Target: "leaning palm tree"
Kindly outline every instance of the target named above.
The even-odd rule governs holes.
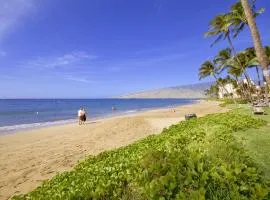
[[[258,60],[256,56],[255,50],[252,46],[252,48],[247,48],[245,51],[247,58],[248,56],[249,62],[249,66],[247,67],[251,68],[255,67],[258,81],[258,85],[261,86],[262,86],[261,83],[259,64]]]
[[[232,52],[230,48],[225,48],[227,49],[223,49],[220,51],[218,53],[215,57],[214,59],[214,63],[219,67],[216,68],[218,68],[220,72],[222,72],[229,67],[227,65],[228,60],[232,58]]]
[[[229,68],[229,73],[233,73],[241,75],[242,76],[243,74],[247,82],[247,87],[250,98],[251,101],[252,99],[252,91],[253,85],[251,81],[251,79],[247,72],[247,68],[250,68],[257,65],[257,60],[252,57],[245,51],[241,51],[243,52],[240,52],[235,56],[228,60],[226,64],[227,68]]]
[[[200,80],[207,77],[212,76],[215,78],[216,81],[218,78],[217,76],[218,70],[214,63],[210,61],[205,61],[201,66],[199,69],[199,78]]]
[[[259,31],[256,24],[252,10],[249,4],[248,0],[241,0],[241,1],[245,14],[251,33],[253,40],[254,46],[258,60],[262,69],[264,77],[267,83],[266,92],[266,100],[268,104],[268,89],[270,85],[270,75],[268,67],[269,63],[269,61],[266,54],[262,44]]]
[[[237,85],[238,88],[237,88],[239,92],[238,93],[241,97],[245,99],[249,99],[250,98],[250,94],[246,91],[248,91],[246,87],[244,87],[244,86],[239,79],[241,76],[242,78],[242,73],[243,73],[241,68],[239,68],[236,66],[230,66],[230,68],[228,68],[228,74],[234,77],[236,81]]]
[[[205,37],[208,37],[217,36],[217,37],[211,46],[212,46],[218,42],[223,39],[223,40],[227,39],[232,50],[233,49],[234,51],[234,46],[233,46],[230,34],[231,34],[231,20],[230,14],[221,14],[219,15],[218,15],[211,20],[209,27],[209,31],[205,33]]]
[[[216,80],[217,84],[219,79],[218,76],[218,72],[219,74],[218,70],[219,71],[217,66],[216,66],[214,62],[210,61],[205,61],[201,66],[199,69],[199,78],[200,80],[207,77],[212,76]],[[228,94],[229,94],[229,93],[223,84],[221,84],[222,87],[224,91]]]
[[[212,46],[216,43],[222,39],[227,39],[230,46],[231,51],[228,51],[228,49],[223,52],[220,52],[224,55],[219,55],[222,57],[214,59],[219,62],[225,62],[227,60],[231,57],[231,55],[232,51],[234,55],[239,65],[241,64],[241,62],[237,60],[238,59],[237,54],[235,50],[234,46],[231,39],[231,34],[233,30],[232,27],[232,22],[233,24],[232,18],[232,14],[230,13],[225,13],[227,14],[222,14],[215,17],[211,20],[210,25],[210,30],[207,32],[205,34],[206,37],[215,36],[217,36],[216,40],[214,42],[211,46]],[[225,65],[221,63],[220,67],[221,66],[224,70],[225,68],[226,67],[222,65]],[[248,83],[248,85],[251,85],[250,81],[251,80],[247,79]],[[240,67],[243,68],[244,68],[244,66]],[[225,57],[225,60],[224,59],[223,57]]]
[[[251,79],[246,70],[247,68],[252,66],[256,64],[256,62],[248,56],[248,55],[245,51],[241,51],[243,52],[240,52],[235,56],[230,59],[226,64],[230,67],[235,67],[239,69],[245,77],[247,81],[251,80]]]
[[[232,27],[234,34],[234,38],[236,38],[239,34],[248,24],[245,14],[244,9],[241,3],[242,2],[237,2],[231,6],[230,13],[230,19]],[[252,11],[254,18],[263,13],[264,12],[264,8],[259,8],[261,9],[256,10],[254,2],[253,1],[252,7]]]
[[[244,96],[249,96],[251,97],[250,89],[252,84],[251,83],[250,78],[246,70],[245,64],[246,66],[247,64],[247,62],[240,61],[243,60],[239,55],[236,55],[235,58],[232,54],[232,50],[229,48],[227,48],[220,51],[215,58],[214,61],[217,65],[219,70],[222,72],[225,70],[227,70],[229,75],[232,75],[235,79],[237,84],[238,83],[240,82],[239,79],[244,73],[245,75],[245,77],[248,83],[246,88],[249,91],[241,91],[244,90],[245,89],[241,87],[241,83],[239,86],[239,90],[244,94],[249,94]]]
[[[230,46],[231,51],[229,51],[230,55],[232,51],[237,61],[238,57],[237,56],[236,57],[237,53],[232,42],[231,38],[232,30],[233,32],[232,25],[233,21],[232,20],[232,14],[230,13],[225,13],[227,14],[222,14],[215,17],[211,20],[210,25],[210,30],[207,32],[205,34],[206,37],[215,36],[217,36],[216,40],[214,42],[211,46],[212,46],[216,43],[222,39],[227,39]],[[228,54],[226,51],[223,53]],[[240,63],[242,62],[238,61],[239,64],[242,64]],[[244,68],[244,66],[241,67]],[[250,81],[249,84],[250,86]]]

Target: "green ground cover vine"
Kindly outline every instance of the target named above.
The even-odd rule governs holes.
[[[264,178],[262,173],[250,157],[245,151],[242,145],[235,138],[233,134],[237,131],[243,131],[249,129],[256,129],[266,124],[266,122],[260,119],[255,119],[248,115],[245,115],[232,111],[225,113],[215,114],[208,115],[204,117],[188,121],[184,121],[163,130],[161,134],[148,137],[130,145],[115,150],[103,152],[97,156],[90,157],[76,166],[73,170],[59,174],[49,181],[45,181],[42,185],[31,192],[27,194],[13,197],[13,199],[269,199],[269,184]]]

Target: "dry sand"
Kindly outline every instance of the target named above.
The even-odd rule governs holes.
[[[174,112],[169,109],[160,109],[129,115],[107,118],[100,120],[90,121],[83,125],[71,124],[44,128],[21,132],[14,134],[0,136],[0,199],[7,199],[16,194],[25,193],[30,191],[41,184],[42,181],[50,178],[60,172],[71,169],[80,160],[89,155],[95,155],[105,150],[116,148],[133,142],[148,135],[160,133],[162,129],[178,122],[183,119],[185,113],[195,113],[199,116],[216,112],[224,112],[226,108],[220,108],[216,102],[202,102],[196,104],[176,107]]]

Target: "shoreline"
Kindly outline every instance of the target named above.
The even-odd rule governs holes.
[[[58,126],[71,124],[75,124],[77,123],[77,119],[73,118],[69,119],[52,121],[21,124],[17,124],[5,126],[0,126],[0,137],[6,135],[12,134],[16,134],[20,132],[30,131],[33,130],[45,128]],[[105,114],[100,116],[92,117],[88,117],[88,118],[87,122],[91,122],[115,117],[126,116],[132,114],[138,114],[144,112],[162,109],[167,109],[180,106],[191,105],[199,103],[204,100],[198,99],[186,104],[178,104],[167,106],[162,107],[146,108],[139,109],[135,110],[131,110],[116,112],[117,113]]]
[[[153,134],[158,134],[165,128],[184,119],[184,113],[196,113],[199,118],[207,114],[227,111],[227,109],[219,107],[219,102],[211,102],[201,101],[197,103],[175,107],[176,112],[172,112],[170,108],[164,108],[145,111],[107,118],[87,122],[85,125],[79,126],[76,124],[70,124],[48,127],[4,135],[0,136],[0,176],[3,177],[0,182],[0,199],[8,199],[14,195],[29,192],[41,184],[43,180],[50,179],[58,173],[71,169],[80,161],[91,155],[96,155],[106,150],[110,150],[124,146]]]

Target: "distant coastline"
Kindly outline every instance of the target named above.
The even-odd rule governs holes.
[[[160,89],[157,89],[146,91],[132,93],[120,96],[120,98],[125,99],[133,98],[138,99],[147,99],[164,98],[168,99],[171,98],[175,98],[196,99],[201,99],[206,98],[205,94],[205,90],[209,88],[211,84],[212,83],[200,83],[196,84],[193,84],[178,86],[169,87]]]

